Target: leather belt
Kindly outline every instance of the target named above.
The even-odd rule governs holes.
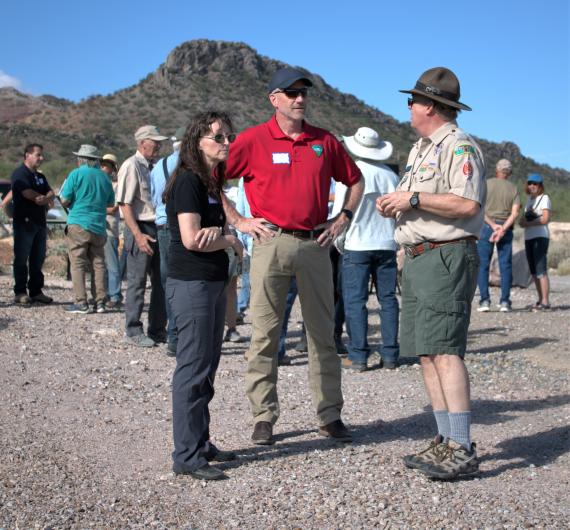
[[[477,241],[477,236],[469,236],[452,240],[436,242],[431,242],[427,241],[413,246],[405,246],[405,254],[411,257],[415,257],[420,255],[430,250],[449,244],[454,244],[459,243],[463,241]]]
[[[278,226],[271,223],[264,223],[265,226],[273,231],[289,235],[296,238],[303,239],[317,239],[324,231],[324,229],[312,230],[294,230],[284,229]]]

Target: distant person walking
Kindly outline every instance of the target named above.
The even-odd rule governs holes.
[[[224,249],[231,248],[241,258],[244,249],[237,237],[228,234],[221,198],[222,191],[221,180],[213,175],[214,168],[218,168],[218,176],[224,178],[224,166],[230,145],[235,138],[229,116],[213,111],[199,114],[192,119],[182,140],[179,164],[167,184],[164,195],[168,222],[171,232],[167,294],[177,326],[178,338],[175,370],[172,381],[173,433],[174,440],[173,471],[177,474],[188,474],[200,480],[215,480],[227,478],[221,470],[209,465],[209,461],[225,461],[235,459],[235,453],[219,450],[210,440],[210,420],[209,403],[214,395],[214,382],[221,354],[226,304],[226,294],[228,275],[228,256]]]
[[[413,145],[398,191],[380,196],[377,202],[380,213],[385,216],[396,216],[396,240],[406,251],[402,284],[401,349],[403,354],[420,356],[423,379],[433,410],[439,433],[426,449],[404,458],[406,467],[416,468],[431,478],[449,479],[478,472],[479,464],[475,445],[471,442],[470,381],[464,361],[472,301],[475,294],[479,259],[475,242],[483,224],[486,191],[485,166],[482,151],[473,138],[459,128],[455,120],[459,110],[472,110],[460,101],[460,84],[454,73],[443,66],[427,70],[421,75],[413,89],[400,91],[413,95],[408,100],[412,126],[422,138]]]
[[[548,225],[551,218],[552,205],[549,196],[545,194],[545,190],[542,176],[535,174],[528,176],[525,190],[528,197],[523,216],[519,223],[524,229],[525,249],[530,271],[538,293],[538,301],[533,305],[533,310],[543,310],[550,309],[549,292],[549,284],[547,258],[550,237]]]
[[[489,291],[489,269],[494,247],[497,246],[500,273],[501,295],[499,303],[499,310],[503,312],[511,311],[510,291],[512,282],[512,253],[513,229],[520,212],[520,195],[515,185],[507,180],[512,174],[512,163],[508,160],[502,159],[497,162],[496,167],[495,178],[487,179],[487,199],[485,209],[485,220],[477,245],[480,262],[478,278],[478,284],[480,296],[478,312],[489,312],[491,303]]]
[[[146,125],[139,128],[134,135],[137,146],[135,154],[125,160],[119,170],[118,176],[117,199],[125,220],[124,243],[127,255],[127,288],[125,301],[126,341],[141,347],[152,347],[158,342],[167,342],[166,326],[167,320],[164,292],[161,280],[160,259],[160,252],[157,240],[158,236],[155,221],[156,216],[151,194],[150,172],[158,157],[161,143],[168,138],[160,134],[154,125]],[[147,335],[144,334],[141,318],[143,309],[147,275],[151,278],[151,294],[148,312],[148,326]]]
[[[396,244],[394,238],[395,222],[393,218],[381,217],[376,209],[376,200],[383,195],[395,191],[398,184],[398,176],[387,166],[380,163],[392,156],[392,143],[382,140],[376,130],[366,127],[360,127],[353,136],[344,137],[344,144],[363,174],[364,186],[363,197],[355,213],[344,240],[344,253],[342,257],[342,290],[349,342],[348,347],[348,357],[342,360],[343,368],[361,372],[367,369],[367,362],[370,355],[368,340],[368,311],[369,283],[371,277],[376,287],[376,294],[380,307],[380,323],[382,342],[380,349],[383,368],[394,369],[398,366],[399,350],[398,336],[399,308],[396,292],[397,277]],[[335,206],[343,202],[346,187],[338,183],[335,192]]]
[[[95,298],[94,312],[106,313],[105,258],[104,248],[106,241],[106,209],[115,205],[115,195],[109,178],[100,168],[100,157],[95,146],[84,144],[74,153],[77,157],[77,168],[70,172],[60,193],[61,204],[69,209],[66,230],[66,237],[75,302],[63,308],[67,313],[89,313],[85,284],[86,274],[92,269],[94,282]]]
[[[15,303],[26,305],[33,301],[45,304],[50,304],[54,300],[42,292],[44,285],[44,278],[42,269],[46,254],[47,238],[47,211],[52,204],[55,196],[46,178],[39,170],[44,158],[42,145],[35,143],[27,145],[24,150],[24,163],[12,172],[11,181],[13,208],[13,225],[14,259],[13,266]]]

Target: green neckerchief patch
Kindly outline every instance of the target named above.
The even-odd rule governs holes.
[[[319,144],[317,144],[311,146],[316,155],[319,157],[323,154],[323,146]]]
[[[475,155],[475,150],[473,146],[466,144],[462,145],[460,145],[455,148],[454,155],[457,156]]]

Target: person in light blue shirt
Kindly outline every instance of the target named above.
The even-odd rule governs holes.
[[[342,288],[349,341],[347,358],[342,359],[342,367],[360,372],[366,370],[370,349],[367,338],[368,326],[368,312],[367,308],[369,279],[373,279],[380,308],[382,344],[380,350],[383,368],[394,369],[398,366],[399,350],[398,335],[399,307],[396,295],[397,276],[396,245],[394,238],[395,226],[394,219],[380,216],[376,209],[376,199],[382,195],[395,191],[398,184],[398,177],[390,168],[379,162],[390,157],[393,149],[389,142],[382,141],[376,131],[367,127],[360,127],[353,137],[344,137],[344,144],[362,173],[364,184],[363,197],[346,232],[344,243],[337,241],[336,246],[343,251],[342,262]],[[340,210],[344,201],[345,189],[342,184],[337,183],[333,211]]]
[[[85,277],[88,270],[93,270],[95,294],[95,312],[102,313],[106,312],[105,301],[106,297],[104,248],[106,240],[106,209],[115,204],[115,195],[110,181],[99,165],[100,157],[95,146],[84,144],[76,153],[78,166],[67,177],[60,193],[60,199],[63,206],[69,208],[66,230],[65,229],[75,301],[76,302],[63,308],[70,313],[89,313],[85,285]]]
[[[237,236],[243,245],[245,250],[242,263],[242,271],[240,289],[238,296],[237,303],[238,318],[243,322],[243,314],[249,306],[250,288],[249,271],[253,245],[253,237],[247,234],[237,231]],[[244,187],[244,179],[240,178],[238,185],[238,192],[236,202],[236,209],[241,216],[249,218],[252,217],[249,204],[246,197]]]
[[[166,289],[166,282],[168,274],[168,257],[170,242],[170,231],[167,222],[166,207],[162,199],[166,183],[175,170],[178,164],[180,146],[186,129],[182,127],[176,130],[175,134],[172,138],[173,144],[173,151],[170,155],[159,160],[151,171],[150,185],[151,183],[151,195],[156,217],[155,222],[157,230],[157,236],[160,254],[160,269],[161,281],[164,289]],[[172,313],[168,299],[165,299],[168,322],[167,333],[168,346],[167,350],[168,356],[175,356],[177,347],[177,334],[175,320]]]

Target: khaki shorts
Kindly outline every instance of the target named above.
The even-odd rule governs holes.
[[[479,261],[476,245],[473,241],[462,241],[441,246],[415,257],[406,256],[403,270],[402,291],[402,311],[400,329],[400,349],[402,355],[434,355],[445,354],[458,355],[463,358],[466,352],[467,336],[471,312],[471,304],[476,290]]]

